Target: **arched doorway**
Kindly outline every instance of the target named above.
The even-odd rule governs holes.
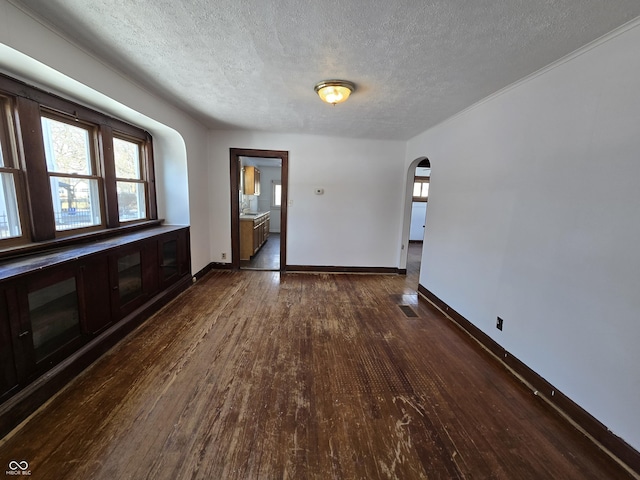
[[[404,217],[403,221],[402,246],[399,270],[412,277],[416,276],[416,284],[419,278],[420,263],[422,255],[422,241],[424,237],[424,232],[426,217],[426,211],[430,181],[430,173],[431,165],[428,157],[418,157],[408,167],[407,174]]]

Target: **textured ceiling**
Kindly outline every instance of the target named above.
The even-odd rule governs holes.
[[[413,0],[379,1],[363,0],[215,0],[12,0],[127,76],[185,110],[211,128],[230,128],[405,140],[442,121],[492,93],[541,68],[640,15],[639,0]],[[318,81],[330,78],[342,78],[355,82],[359,88],[347,103],[333,107],[322,103],[312,89]]]

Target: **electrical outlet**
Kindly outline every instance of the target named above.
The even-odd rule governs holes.
[[[221,259],[225,260],[226,258],[226,254],[224,251],[221,255]]]
[[[499,317],[497,317],[496,327],[497,329],[502,331],[503,329],[503,319]]]

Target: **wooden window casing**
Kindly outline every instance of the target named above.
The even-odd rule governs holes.
[[[11,256],[21,249],[27,250],[55,248],[57,242],[67,237],[84,237],[110,232],[117,234],[119,228],[157,222],[152,138],[147,132],[140,128],[24,83],[0,73],[0,104],[2,111],[0,122],[0,140],[3,162],[0,173],[11,173],[16,187],[23,235],[15,238],[0,238],[0,258]],[[82,173],[68,172],[50,172],[47,166],[47,148],[43,134],[42,117],[66,124],[80,127],[88,132],[91,170]],[[97,187],[96,200],[99,204],[100,221],[96,225],[64,228],[56,224],[51,186],[51,177],[58,177],[87,183],[82,188]],[[140,148],[140,179],[130,179],[143,185],[144,214],[121,223],[118,212],[117,178],[115,171],[113,137],[133,142]]]
[[[12,98],[0,94],[0,183],[0,192],[3,196],[2,200],[4,208],[0,208],[0,248],[14,246],[25,242],[29,237],[29,231],[28,224],[25,220],[26,206],[24,191],[24,180],[20,166],[17,151],[15,126],[13,114],[14,103]],[[6,205],[7,201],[11,201],[11,205]]]

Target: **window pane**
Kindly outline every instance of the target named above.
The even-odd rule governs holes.
[[[48,171],[53,172],[70,174],[91,175],[94,173],[91,165],[91,159],[89,133],[86,129],[47,118],[43,116],[41,120],[42,125],[44,145]]]
[[[99,196],[98,181],[93,179],[62,177],[51,176],[50,181],[56,227],[58,231],[87,227],[101,224],[101,217],[99,205]]]
[[[116,138],[113,139],[114,149],[114,155],[116,174],[116,178],[141,179],[140,170],[140,152],[139,145],[135,143]]]
[[[143,183],[133,182],[119,182],[117,184],[117,189],[119,216],[119,221],[128,221],[146,218],[145,188]]]
[[[9,173],[0,173],[0,238],[5,238],[20,237],[22,234],[20,223],[18,208],[15,185],[14,181],[13,174]]]
[[[274,196],[273,205],[276,206],[281,206],[281,197],[282,189],[281,184],[274,184]]]
[[[426,198],[428,197],[429,183],[423,183],[422,186],[421,196]]]
[[[415,197],[419,197],[421,193],[421,184],[420,182],[416,182],[414,183],[413,196]]]

